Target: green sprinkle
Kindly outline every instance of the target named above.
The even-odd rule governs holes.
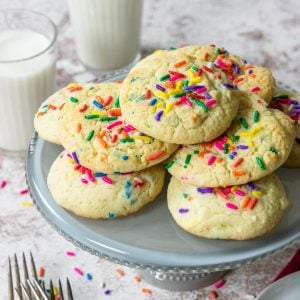
[[[197,66],[194,65],[190,68],[193,70],[197,72],[199,69]]]
[[[178,49],[175,47],[171,47],[168,49],[172,51]]]
[[[170,75],[168,74],[166,74],[162,76],[158,79],[161,81],[164,81],[168,79],[169,77],[170,79]]]
[[[187,195],[189,194],[183,193],[183,197],[186,198],[189,196]]]
[[[136,81],[136,78],[133,77],[130,81],[132,83]]]
[[[248,129],[249,127],[249,126],[245,118],[240,118],[241,126],[242,124],[243,128]]]
[[[93,90],[94,88],[95,87],[90,87],[89,90]]]
[[[265,165],[261,158],[257,157],[256,156],[256,161],[261,170],[265,170]]]
[[[185,163],[187,166],[190,162],[192,155],[190,154],[188,154],[185,159]]]
[[[117,108],[121,107],[120,106],[119,100],[119,96],[115,99],[114,106]]]
[[[216,54],[220,54],[221,53],[220,48],[216,48]]]
[[[102,122],[111,121],[117,120],[118,117],[117,116],[113,116],[111,117],[106,117],[100,118],[98,119]]]
[[[74,103],[77,103],[79,100],[78,99],[74,97],[70,97],[70,101]]]
[[[196,104],[202,108],[204,112],[208,112],[208,107],[203,103],[197,99],[194,100]]]
[[[274,98],[287,99],[289,98],[289,95],[285,94],[277,96]]]
[[[174,161],[171,161],[167,163],[164,165],[165,170],[166,169],[168,169],[172,167],[174,163]]]
[[[94,119],[99,118],[99,115],[98,114],[95,114],[91,115],[87,115],[83,118],[88,119]]]
[[[229,151],[228,150],[229,145],[230,144],[226,143],[224,145],[224,154],[228,154]]]
[[[269,148],[269,152],[270,151],[274,153],[278,153],[278,150],[276,148],[272,146],[272,147]]]
[[[188,86],[189,82],[190,81],[186,80],[183,82],[183,86]]]
[[[174,94],[173,97],[175,98],[179,98],[185,95],[187,93],[185,92],[181,92],[183,93]]]
[[[93,130],[91,130],[88,135],[86,139],[87,141],[91,141],[92,137],[93,138],[95,131]]]
[[[239,140],[240,136],[234,135],[232,138],[233,143],[234,142],[237,142]]]
[[[253,118],[254,122],[258,122],[259,120],[260,115],[258,111],[255,111],[254,114]]]
[[[123,143],[132,142],[135,140],[132,138],[123,138],[119,140]]]
[[[195,154],[199,154],[199,150],[194,150],[193,153]]]

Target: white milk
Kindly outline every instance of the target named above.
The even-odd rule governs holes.
[[[69,9],[78,56],[84,65],[91,69],[98,70],[103,70],[120,68],[133,62],[139,53],[140,47],[140,34],[142,14],[143,0],[68,0]]]
[[[55,85],[55,60],[53,55],[48,52],[38,55],[49,46],[49,40],[44,36],[31,30],[25,29],[5,29],[0,32],[0,148],[12,151],[20,151],[26,149],[33,131],[33,121],[34,115],[40,104],[44,100],[54,91]],[[26,60],[28,58],[37,54],[37,57]],[[23,61],[11,62],[15,60],[21,60]]]

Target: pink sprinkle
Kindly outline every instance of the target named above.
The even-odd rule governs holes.
[[[88,177],[90,181],[94,183],[96,181],[93,175],[92,174],[91,170],[89,169],[87,172]]]
[[[216,64],[217,62],[217,65],[221,66],[226,68],[227,66],[221,59],[217,59]]]
[[[124,122],[120,121],[116,121],[112,123],[106,127],[109,131],[111,129],[122,124]]]
[[[85,178],[81,178],[81,182],[85,184],[88,184],[88,182]]]
[[[192,106],[192,103],[188,100],[186,96],[183,96],[182,98],[185,104],[189,106]]]
[[[133,126],[129,124],[127,125],[126,125],[122,128],[127,132],[128,132],[136,130],[137,129]]]
[[[216,142],[218,143],[215,143],[215,146],[218,150],[223,151],[223,149],[224,149],[222,144],[220,142]]]
[[[27,189],[22,190],[20,191],[20,195],[23,195],[28,193],[30,191]]]
[[[235,79],[233,75],[230,75],[229,78],[232,82],[234,79]]]
[[[237,189],[233,192],[236,194],[240,196],[245,196],[245,193],[241,190]]]
[[[1,184],[0,185],[0,189],[2,189],[6,186],[7,182],[6,180],[2,180]]]
[[[238,209],[238,207],[232,203],[230,202],[226,202],[226,206],[231,209],[236,210]]]
[[[231,187],[229,186],[227,187],[222,191],[227,195],[230,193],[231,193]]]
[[[208,165],[212,165],[215,161],[216,160],[216,156],[211,156],[208,161]]]
[[[169,81],[173,82],[174,81],[178,80],[181,76],[178,74],[177,74],[173,75],[173,76],[169,78]]]
[[[75,256],[75,252],[74,252],[69,251],[65,253],[69,256]]]
[[[251,90],[250,88],[250,92],[255,92],[260,91],[260,87],[256,86],[255,88],[254,86]]]
[[[211,100],[206,100],[206,103],[205,101],[206,106],[211,106],[215,104],[216,104],[217,100],[216,102],[216,99],[209,99]]]
[[[82,276],[84,274],[82,270],[76,267],[75,266],[74,270],[78,275]]]
[[[200,94],[207,91],[207,88],[205,87],[198,89],[196,91],[197,94]]]
[[[214,284],[214,287],[218,289],[219,288],[220,288],[224,285],[226,281],[223,279],[220,280]]]
[[[103,176],[102,179],[103,181],[109,184],[112,184],[113,183],[111,179],[106,176]]]

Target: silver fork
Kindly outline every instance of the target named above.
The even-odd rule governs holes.
[[[21,280],[20,270],[18,260],[15,253],[13,261],[14,262],[15,284],[15,289],[18,299],[23,300],[55,300],[54,292],[54,288],[52,280],[50,280],[50,295],[47,294],[45,289],[44,280],[40,283],[38,280],[35,264],[32,253],[30,251],[30,258],[31,272],[32,276],[30,280],[25,255],[23,252],[23,270],[24,284]],[[8,300],[13,300],[15,299],[12,270],[12,265],[10,257],[8,259],[9,264],[8,275]],[[62,285],[60,279],[58,281],[58,287],[60,299],[63,300],[67,299],[69,300],[73,300],[73,296],[71,286],[68,277],[66,281],[67,282],[66,286],[67,294],[68,298],[64,298],[63,290]]]

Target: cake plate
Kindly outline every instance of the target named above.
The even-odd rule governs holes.
[[[145,280],[152,284],[161,288],[180,291],[198,289],[212,284],[230,270],[264,257],[282,249],[300,239],[300,172],[296,169],[279,169],[278,174],[284,183],[291,204],[280,223],[271,233],[255,239],[245,241],[215,240],[204,239],[191,235],[178,227],[168,211],[166,199],[166,191],[169,178],[167,178],[164,190],[155,200],[140,211],[127,217],[110,220],[92,220],[78,217],[64,209],[55,203],[47,186],[47,175],[51,165],[63,148],[45,141],[38,137],[37,133],[34,133],[29,147],[26,165],[26,177],[31,196],[37,208],[49,223],[64,237],[84,250],[113,262],[130,267],[138,269]],[[113,81],[123,77],[119,75],[109,79]]]

